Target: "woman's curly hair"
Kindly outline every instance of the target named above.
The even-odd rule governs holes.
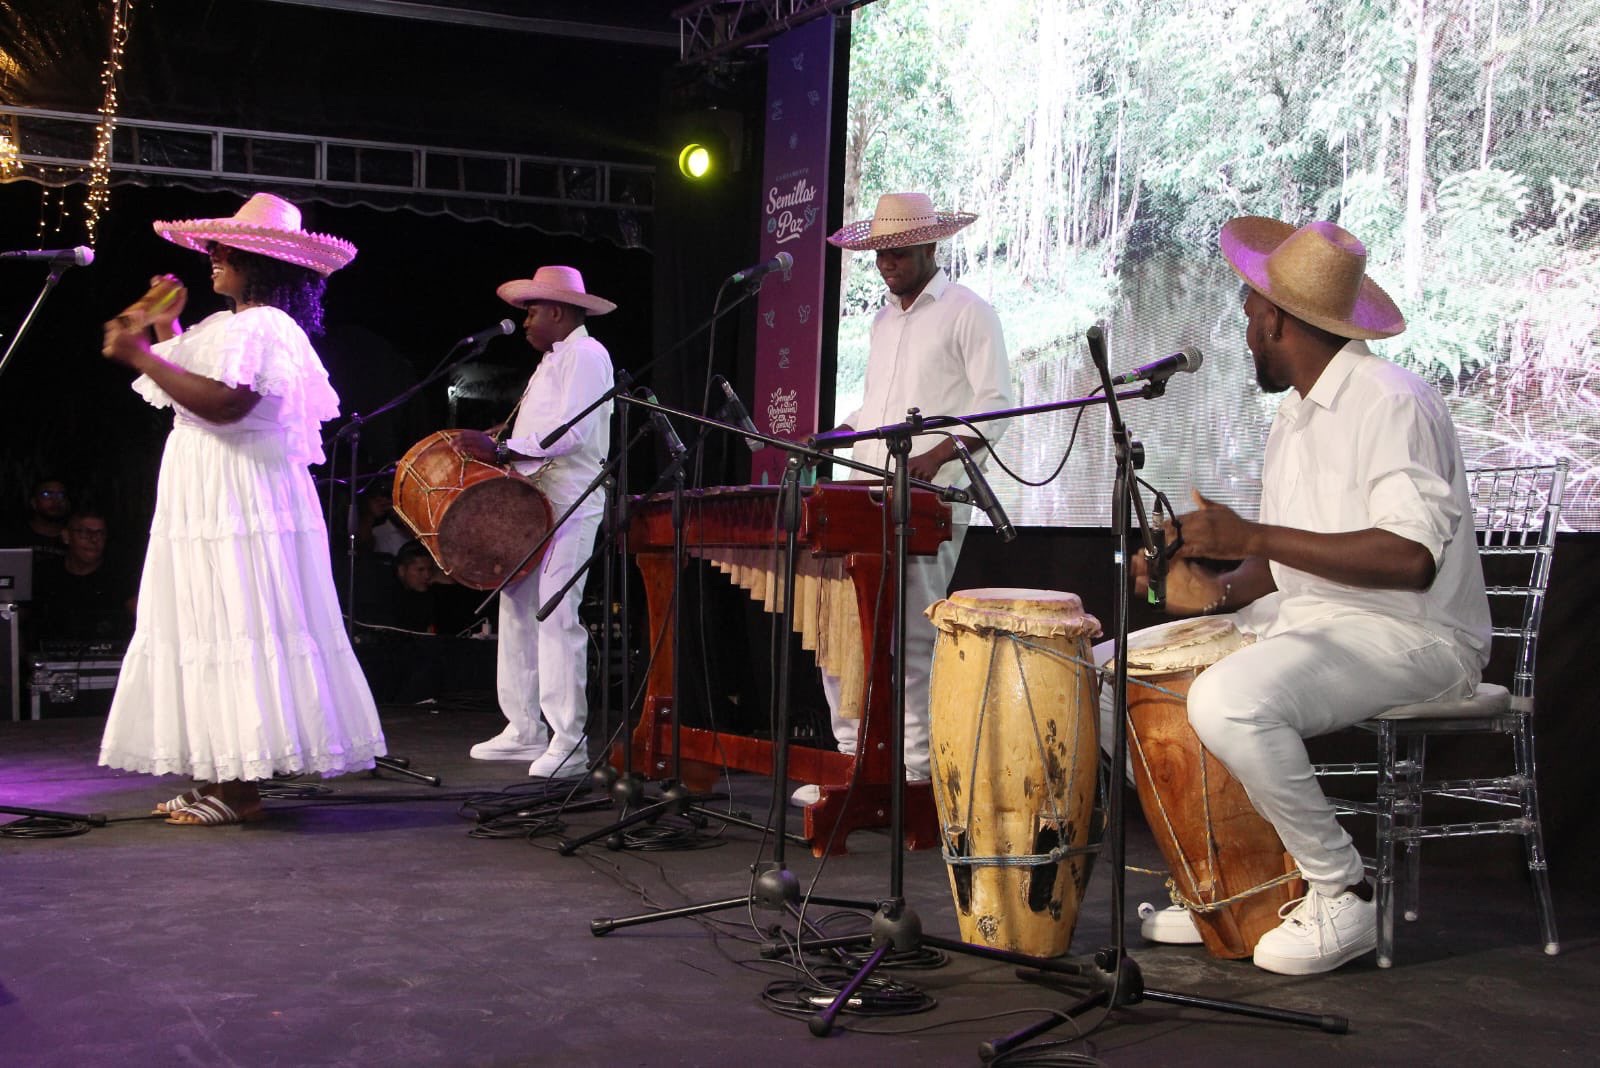
[[[223,245],[227,252],[227,260],[244,278],[242,297],[244,302],[253,305],[268,305],[284,311],[311,337],[322,335],[322,299],[326,286],[326,279],[312,270],[289,262]]]

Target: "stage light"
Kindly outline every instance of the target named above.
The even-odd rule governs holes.
[[[684,176],[693,180],[705,179],[715,169],[715,162],[712,151],[701,142],[688,142],[681,150],[678,156],[679,170]]]

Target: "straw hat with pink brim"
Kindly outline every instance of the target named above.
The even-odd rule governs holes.
[[[616,309],[615,302],[587,293],[581,273],[577,269],[566,266],[546,266],[538,269],[531,279],[518,279],[507,282],[497,288],[498,296],[513,307],[524,309],[532,302],[543,301],[562,303],[580,307],[592,315],[604,315]]]
[[[293,204],[270,193],[256,193],[232,217],[154,222],[153,228],[160,237],[184,247],[203,252],[213,243],[295,264],[325,277],[348,264],[356,255],[357,249],[352,243],[330,235],[305,231],[301,226],[301,211]]]
[[[1340,337],[1369,340],[1394,336],[1406,330],[1406,319],[1386,292],[1365,275],[1367,249],[1356,237],[1332,222],[1313,222],[1299,228],[1274,219],[1250,216],[1232,219],[1221,230],[1219,241],[1224,257],[1250,288],[1295,317]]]

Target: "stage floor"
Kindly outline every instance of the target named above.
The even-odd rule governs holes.
[[[430,707],[383,710],[391,750],[445,781],[438,789],[388,776],[329,779],[325,796],[269,802],[269,821],[230,829],[177,828],[143,814],[189,784],[103,770],[94,764],[102,720],[90,716],[0,725],[0,805],[109,815],[111,823],[76,837],[0,841],[0,1059],[9,1065],[524,1065],[975,1064],[981,1046],[1073,1004],[1077,995],[1018,980],[1011,966],[955,955],[940,969],[879,971],[933,999],[931,1009],[912,1016],[846,1016],[830,1038],[763,1006],[763,989],[796,973],[759,955],[766,938],[743,908],[591,935],[590,920],[746,895],[751,865],[771,856],[771,841],[746,828],[706,829],[703,848],[684,851],[588,847],[562,858],[552,837],[478,838],[459,798],[527,786],[524,764],[471,762],[466,748],[500,729],[500,717],[483,697]],[[1140,901],[1165,901],[1158,878],[1128,875],[1129,948],[1152,989],[1349,1018],[1348,1035],[1153,1002],[1085,1013],[1041,1040],[1112,1065],[1554,1064],[1591,1060],[1600,1034],[1593,1007],[1600,1002],[1600,902],[1590,888],[1556,879],[1562,954],[1543,956],[1516,845],[1502,851],[1442,842],[1424,854],[1423,919],[1399,928],[1396,967],[1380,971],[1370,956],[1325,977],[1291,979],[1208,957],[1202,948],[1143,945],[1133,913]],[[890,845],[884,832],[857,832],[847,854],[821,862],[792,845],[787,860],[802,884],[829,898],[878,900],[889,887]],[[957,935],[948,882],[938,855],[919,851],[904,862],[906,896],[931,934]],[[1072,947],[1086,954],[1110,942],[1109,877],[1097,869]],[[734,776],[735,806],[762,819],[770,791],[767,779]],[[1162,866],[1136,809],[1129,819],[1129,863]],[[813,904],[806,914],[833,934],[865,928],[858,914]],[[613,808],[566,814],[569,837],[608,824]]]

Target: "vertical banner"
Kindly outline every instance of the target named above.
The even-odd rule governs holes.
[[[817,431],[825,254],[823,229],[829,157],[834,19],[825,15],[773,39],[768,46],[768,97],[766,106],[760,254],[763,262],[787,251],[795,262],[787,275],[767,274],[759,297],[752,419],[760,430],[777,437],[798,438]],[[768,448],[752,456],[752,482],[778,482],[786,459],[780,451]]]

